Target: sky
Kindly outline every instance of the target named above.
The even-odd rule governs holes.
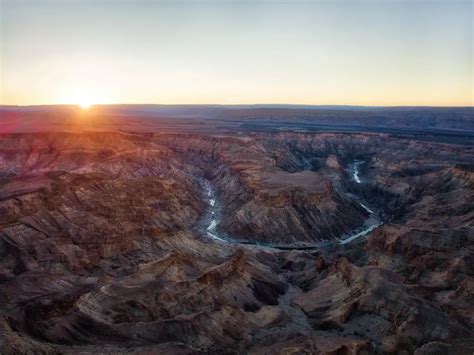
[[[0,0],[0,104],[30,105],[35,104],[84,104],[138,103],[177,104],[243,104],[260,103],[393,106],[402,105],[473,106],[473,1],[391,1],[387,0],[371,1],[264,1],[210,1],[30,0]]]

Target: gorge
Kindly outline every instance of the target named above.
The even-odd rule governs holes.
[[[244,246],[255,245],[261,248],[267,247],[271,249],[299,250],[304,249],[317,249],[322,247],[321,243],[310,246],[274,245],[269,245],[258,243],[253,243],[249,241],[245,242],[239,242],[228,237],[224,237],[216,231],[217,227],[220,222],[218,218],[220,214],[217,201],[217,197],[213,186],[209,180],[204,180],[203,184],[208,205],[208,211],[206,215],[206,220],[204,224],[206,234],[213,239],[223,242],[240,244]],[[350,242],[371,232],[376,228],[382,225],[383,223],[377,214],[365,204],[359,200],[358,204],[370,214],[364,222],[363,227],[350,232],[339,239],[339,244],[345,244]],[[357,184],[361,184],[359,166],[364,162],[356,160],[351,164],[349,165],[352,177]],[[305,170],[312,169],[307,159],[303,160]],[[326,242],[326,247],[328,246]]]
[[[298,352],[325,353],[392,353],[403,350],[419,354],[438,352],[466,353],[472,349],[472,321],[474,185],[472,146],[421,141],[379,133],[322,133],[266,132],[219,134],[108,132],[40,132],[3,135],[0,144],[0,347],[1,353],[69,353],[90,352],[123,353],[242,353],[257,354]]]

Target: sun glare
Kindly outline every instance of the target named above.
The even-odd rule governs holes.
[[[96,101],[96,100],[92,98],[97,96],[93,93],[83,90],[85,91],[76,91],[68,95],[62,100],[60,101],[66,104],[70,104],[75,105],[84,110],[88,110]]]
[[[82,101],[84,102],[79,102],[78,105],[81,109],[86,110],[87,110],[91,107],[91,103],[86,101]]]

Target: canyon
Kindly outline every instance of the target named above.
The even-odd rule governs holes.
[[[75,130],[3,131],[0,138],[0,353],[58,353],[303,354],[439,353],[470,354],[474,349],[473,333],[474,315],[474,146],[463,141],[448,142],[384,132],[236,130],[230,129],[205,132]]]

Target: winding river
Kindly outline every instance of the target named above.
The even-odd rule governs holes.
[[[383,222],[377,214],[369,207],[365,204],[359,200],[359,205],[369,213],[369,218],[365,222],[363,229],[359,231],[352,234],[346,238],[340,240],[340,244],[345,244],[350,242],[360,237],[367,235],[375,229],[383,224]],[[351,166],[352,176],[353,180],[358,184],[361,184],[362,182],[360,178],[360,172],[359,168],[364,162],[359,160],[355,160]]]
[[[219,235],[217,231],[220,209],[218,205],[215,191],[209,180],[203,180],[202,184],[205,190],[207,202],[209,207],[204,228],[207,236],[215,241],[223,243],[230,243],[237,244],[249,247],[268,248],[290,250],[297,250],[318,249],[325,243],[321,243],[309,246],[279,246],[247,242],[235,241]],[[375,211],[361,201],[359,201],[360,206],[369,213],[369,217],[366,220],[363,227],[353,232],[346,237],[339,240],[339,244],[346,244],[360,237],[367,235],[375,229],[383,224],[383,222]],[[362,184],[360,177],[360,172],[359,168],[364,162],[356,159],[350,166],[352,179],[358,184]]]
[[[218,236],[216,231],[218,214],[218,209],[216,203],[216,199],[215,192],[211,184],[208,180],[204,180],[204,185],[206,193],[208,205],[209,205],[209,218],[208,216],[209,223],[206,227],[206,234],[211,238],[222,242],[226,242],[228,241]]]

